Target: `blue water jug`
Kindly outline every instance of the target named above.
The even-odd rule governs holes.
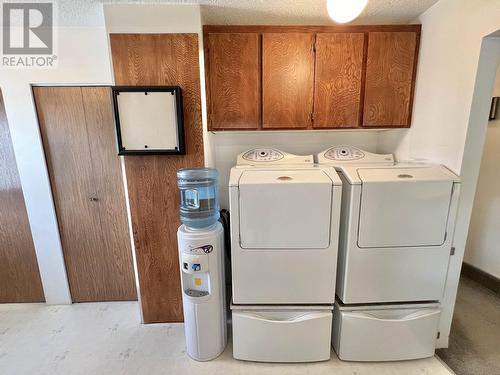
[[[180,211],[180,219],[182,223],[191,228],[205,228],[215,224],[219,218],[218,183],[218,170],[210,168],[193,168],[191,169],[181,169],[177,171],[177,181],[181,196]]]

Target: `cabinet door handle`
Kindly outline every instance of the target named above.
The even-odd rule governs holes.
[[[97,202],[98,200],[98,198],[96,197],[90,197],[89,200],[93,202]]]

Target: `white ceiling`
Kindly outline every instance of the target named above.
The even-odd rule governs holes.
[[[276,24],[280,25],[291,24],[306,24],[310,25],[325,24],[334,24],[328,17],[326,9],[326,0],[193,0],[202,5],[202,18],[204,24]],[[386,24],[409,23],[414,21],[416,17],[435,4],[439,0],[369,0],[367,6],[359,18],[352,22],[352,24]],[[188,2],[183,0],[175,1],[168,2]]]
[[[203,24],[238,24],[242,25],[261,24],[290,25],[296,24],[309,25],[329,25],[334,23],[327,17],[326,0],[51,0],[55,3],[58,13],[58,25],[63,26],[99,26],[104,24],[104,19],[102,15],[102,3],[142,3],[153,4],[157,3],[188,4],[200,4],[202,9],[202,16]],[[352,24],[387,24],[408,23],[415,21],[416,17],[437,2],[439,0],[368,0],[368,4],[359,18],[352,22]],[[35,2],[48,0],[30,0]]]

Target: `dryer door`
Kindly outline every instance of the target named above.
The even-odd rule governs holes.
[[[443,244],[445,240],[453,183],[449,173],[445,173],[441,167],[420,168],[399,168],[359,169],[358,174],[362,181],[361,207],[359,215],[359,229],[358,246],[364,248],[401,247],[438,246]]]
[[[332,191],[332,181],[321,169],[277,169],[275,170],[265,170],[245,171],[242,175],[239,182],[240,232],[240,239],[241,247],[246,249],[323,249],[328,247],[330,242]]]

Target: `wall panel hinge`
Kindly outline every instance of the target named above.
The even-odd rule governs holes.
[[[455,255],[455,247],[451,247],[450,251],[450,255]]]

